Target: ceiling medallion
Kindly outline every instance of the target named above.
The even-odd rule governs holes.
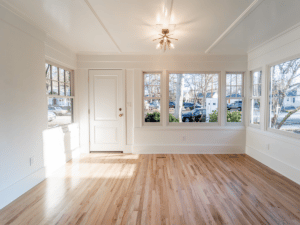
[[[175,41],[179,40],[174,38],[169,37],[174,34],[169,34],[169,29],[162,29],[162,34],[158,34],[162,37],[153,40],[153,41],[160,40],[156,47],[156,49],[159,49],[164,50],[164,53],[168,47],[169,51],[170,49],[174,49],[174,47],[175,47],[173,43],[171,43],[170,39],[177,40]]]

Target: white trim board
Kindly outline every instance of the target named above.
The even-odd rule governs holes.
[[[300,184],[300,170],[289,165],[283,162],[259,151],[251,147],[247,146],[246,147],[246,154],[250,156],[260,162],[267,166],[286,177],[299,184]]]
[[[5,206],[9,204],[22,195],[28,191],[41,182],[45,179],[45,168],[43,167],[38,170],[30,175],[20,180],[8,187],[1,191],[0,192],[0,209],[4,208]]]
[[[245,150],[244,146],[238,145],[134,145],[133,148],[133,154],[244,154]]]

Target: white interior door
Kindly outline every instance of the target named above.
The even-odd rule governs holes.
[[[90,118],[90,151],[123,151],[125,143],[125,114],[124,104],[125,100],[125,91],[123,87],[123,70],[89,70],[89,84]]]

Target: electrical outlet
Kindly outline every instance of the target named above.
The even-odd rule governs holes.
[[[30,160],[30,165],[31,167],[34,163],[34,157],[31,157]]]

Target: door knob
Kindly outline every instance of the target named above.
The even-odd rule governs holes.
[[[119,114],[119,117],[122,117],[123,115],[124,114]]]
[[[119,108],[119,111],[122,111],[122,108]]]

